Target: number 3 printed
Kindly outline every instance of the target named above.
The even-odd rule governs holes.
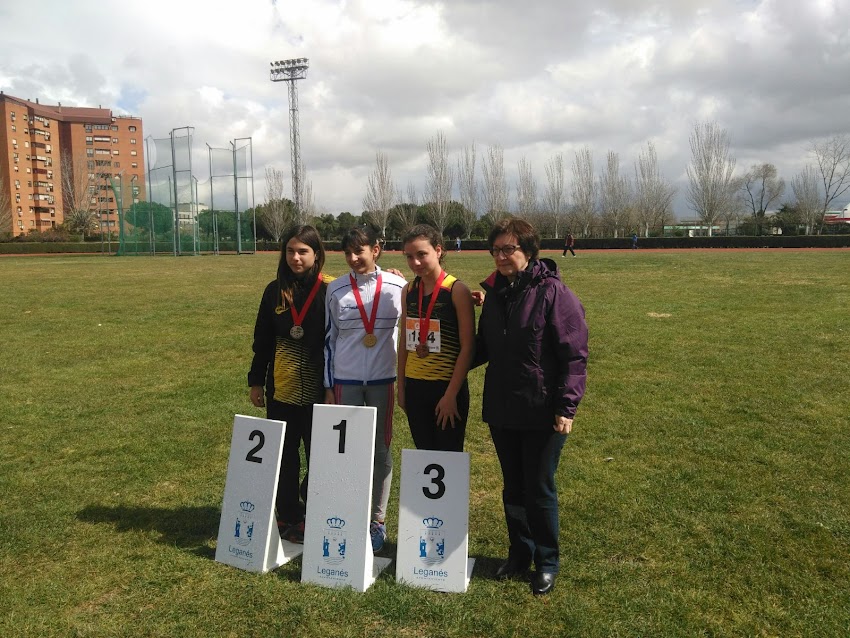
[[[424,473],[426,476],[431,474],[431,472],[436,472],[436,476],[431,477],[431,483],[436,487],[436,491],[432,492],[426,487],[422,488],[423,493],[427,498],[435,500],[441,498],[445,493],[446,489],[443,480],[445,476],[445,470],[441,465],[433,463],[426,466]]]

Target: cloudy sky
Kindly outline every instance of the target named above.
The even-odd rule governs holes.
[[[846,0],[600,0],[594,3],[572,0],[240,0],[113,2],[86,0],[42,0],[35,10],[30,2],[0,2],[0,89],[16,97],[66,105],[107,107],[144,118],[145,135],[165,138],[173,127],[194,126],[195,157],[205,158],[205,143],[223,148],[234,138],[253,137],[256,200],[264,200],[263,168],[290,169],[286,84],[269,82],[269,61],[298,57],[310,58],[308,78],[299,83],[301,150],[320,211],[360,213],[367,179],[379,149],[388,155],[393,177],[403,191],[412,182],[421,194],[426,176],[426,141],[442,130],[453,154],[475,141],[480,156],[491,143],[504,147],[506,172],[514,195],[519,159],[530,161],[541,193],[546,183],[545,162],[563,152],[568,171],[576,150],[589,146],[599,172],[608,150],[619,152],[622,166],[629,171],[647,141],[654,142],[666,177],[680,189],[674,208],[678,217],[691,217],[683,196],[690,153],[688,138],[696,122],[714,120],[728,131],[739,173],[755,162],[773,162],[787,182],[811,160],[810,141],[850,130],[850,3]],[[203,160],[195,172],[202,182],[209,173]]]

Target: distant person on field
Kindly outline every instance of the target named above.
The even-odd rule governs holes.
[[[497,269],[481,284],[487,292],[478,324],[475,364],[487,363],[482,400],[482,420],[488,424],[503,475],[503,504],[509,543],[507,559],[495,573],[499,580],[525,575],[532,562],[536,569],[530,580],[533,595],[544,595],[552,591],[559,568],[559,527],[558,490],[554,476],[586,384],[586,365],[588,354],[588,332],[584,310],[577,296],[562,282],[557,265],[551,259],[539,258],[540,242],[537,232],[523,219],[509,219],[495,225],[487,241]]]
[[[456,251],[459,252],[461,251],[461,239],[459,235],[456,239]]]
[[[568,251],[575,257],[576,255],[574,249],[575,241],[574,237],[571,232],[568,232],[564,244],[564,249],[562,255],[565,257]]]
[[[267,418],[287,422],[276,499],[277,520],[281,537],[292,542],[303,543],[308,476],[300,483],[300,445],[303,440],[306,457],[309,461],[313,404],[323,402],[324,393],[322,371],[324,362],[325,304],[327,285],[332,278],[322,274],[325,258],[323,245],[316,228],[306,225],[293,225],[282,236],[282,249],[277,271],[277,278],[266,286],[256,318],[253,346],[254,355],[248,375],[251,403],[257,407],[266,407]]]
[[[632,246],[631,244],[632,249],[637,249],[638,247],[638,237],[637,233],[633,233],[632,236],[631,241],[632,239]]]

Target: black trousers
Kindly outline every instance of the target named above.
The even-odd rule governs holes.
[[[497,428],[491,426],[490,431],[502,470],[504,482],[503,503],[510,546],[509,557],[520,562],[534,563],[538,572],[555,573],[559,572],[559,517],[557,488],[555,474],[567,435],[556,432],[551,426],[547,429],[538,430]]]
[[[460,419],[455,419],[454,427],[449,423],[444,430],[437,423],[435,412],[437,404],[443,396],[449,383],[448,381],[431,381],[405,378],[405,404],[410,431],[417,449],[424,450],[455,451],[463,451],[465,432],[469,410],[469,386],[465,381],[457,396],[457,405]]]
[[[300,445],[303,440],[307,462],[309,463],[313,409],[313,405],[303,406],[281,403],[267,397],[267,418],[287,422],[276,499],[276,508],[279,521],[290,523],[300,522],[304,517],[307,497],[308,471],[300,481],[301,468]]]

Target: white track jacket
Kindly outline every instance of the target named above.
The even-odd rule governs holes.
[[[331,282],[328,286],[326,298],[326,325],[324,355],[324,387],[331,388],[336,384],[374,385],[392,383],[396,380],[398,324],[402,309],[401,292],[407,281],[400,277],[384,271],[378,265],[375,272],[364,275],[354,274],[367,318],[371,318],[378,275],[383,279],[374,332],[378,344],[371,348],[366,347],[362,341],[366,333],[348,275],[344,275]]]

